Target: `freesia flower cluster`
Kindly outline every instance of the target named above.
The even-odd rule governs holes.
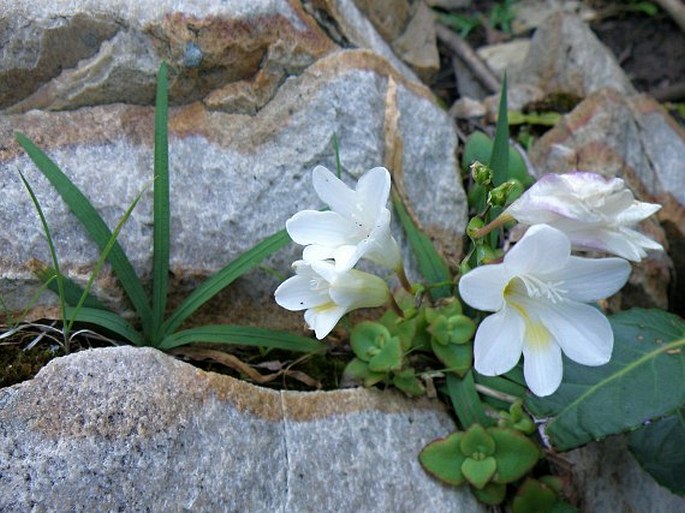
[[[490,377],[508,372],[524,357],[524,376],[531,391],[538,396],[551,395],[563,380],[562,354],[583,365],[596,366],[606,364],[611,357],[614,339],[610,324],[602,312],[590,304],[614,294],[624,286],[632,268],[627,260],[636,262],[647,255],[646,251],[663,249],[660,245],[634,229],[635,225],[658,210],[661,206],[637,201],[621,179],[605,179],[594,173],[577,172],[564,175],[546,175],[515,201],[489,226],[480,230],[480,236],[512,219],[531,226],[524,235],[504,256],[501,262],[480,266],[461,277],[458,287],[462,300],[474,308],[492,313],[481,322],[476,332],[473,349],[475,370]],[[370,260],[404,276],[398,245],[390,233],[390,212],[386,206],[390,190],[390,175],[385,168],[377,167],[364,174],[353,191],[325,167],[317,166],[313,172],[314,189],[330,211],[303,210],[287,220],[286,229],[295,242],[304,246],[302,258],[293,264],[296,274],[281,284],[275,292],[276,303],[289,310],[305,310],[305,321],[320,340],[331,332],[343,315],[356,308],[381,306],[393,298],[384,279],[354,268],[361,258]],[[588,258],[571,254],[575,250],[590,249],[617,255],[601,258]]]
[[[531,390],[538,396],[551,395],[562,381],[562,352],[569,358],[583,365],[598,366],[607,363],[611,356],[614,338],[609,321],[599,310],[587,304],[608,297],[622,288],[630,274],[630,265],[625,259],[638,261],[646,255],[646,249],[662,250],[661,245],[634,230],[634,225],[657,211],[661,206],[637,201],[620,178],[608,179],[593,173],[577,172],[564,175],[547,174],[507,208],[502,216],[503,220],[513,219],[532,226],[523,237],[505,256],[502,263],[479,267],[462,277],[459,283],[459,292],[466,303],[480,310],[494,312],[481,323],[475,336],[474,349],[475,370],[484,375],[499,375],[512,369],[523,353],[525,379]],[[615,254],[622,258],[582,258],[571,254],[572,249],[592,249]]]
[[[293,264],[296,274],[281,284],[275,292],[276,303],[291,311],[305,310],[305,322],[320,340],[331,332],[343,315],[354,309],[381,306],[388,301],[390,294],[387,283],[377,276],[353,268],[360,259],[367,259],[395,271],[402,269],[399,247],[390,232],[391,214],[387,206],[391,183],[389,171],[382,167],[376,167],[365,173],[359,180],[355,190],[351,189],[325,167],[317,165],[312,174],[314,188],[318,196],[331,209],[326,211],[302,210],[286,221],[286,229],[293,241],[304,246],[302,258]]]

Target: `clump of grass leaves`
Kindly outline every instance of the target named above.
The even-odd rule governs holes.
[[[234,281],[290,242],[287,233],[283,230],[265,239],[238,257],[198,286],[169,316],[165,316],[168,290],[170,219],[168,148],[168,91],[167,66],[163,62],[158,73],[155,119],[153,195],[153,257],[151,298],[147,296],[143,284],[117,240],[118,235],[140,199],[145,189],[136,196],[112,232],[86,197],[45,153],[23,134],[15,133],[16,139],[37,167],[49,181],[82,224],[100,251],[100,256],[84,288],[63,275],[47,221],[31,186],[21,172],[21,178],[37,211],[49,245],[52,265],[34,266],[34,270],[44,284],[58,294],[62,318],[65,348],[68,353],[69,334],[76,321],[99,326],[137,346],[149,346],[166,350],[193,343],[237,344],[302,352],[319,351],[323,346],[319,341],[289,333],[254,327],[225,324],[208,325],[180,330],[182,323],[214,296]],[[117,314],[105,308],[89,292],[104,263],[108,261],[140,320],[140,330]]]

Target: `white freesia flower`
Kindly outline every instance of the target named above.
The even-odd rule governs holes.
[[[374,168],[367,172],[360,178],[354,191],[323,166],[317,166],[313,171],[313,182],[314,188],[320,199],[330,207],[330,211],[305,210],[297,213],[286,222],[286,228],[291,238],[297,243],[305,246],[303,259],[310,262],[334,258],[338,270],[351,269],[361,257],[375,262],[392,270],[397,270],[402,264],[398,246],[390,231],[391,212],[386,208],[391,185],[389,172],[383,167]]]
[[[662,245],[631,228],[660,209],[660,205],[637,201],[621,179],[617,178],[608,179],[594,173],[576,172],[562,175],[548,174],[540,179],[518,199],[511,204],[505,212],[521,223],[532,225],[544,223],[563,231],[570,239],[574,248],[604,251],[634,261],[639,261],[646,256],[646,249],[663,250]]]
[[[596,366],[609,362],[613,347],[613,332],[607,319],[598,309],[584,303],[596,301],[615,293],[624,285],[630,273],[630,263],[620,258],[587,259],[570,255],[571,245],[567,235],[547,225],[535,225],[529,229],[522,239],[506,254],[502,263],[478,267],[461,278],[459,288],[461,296],[466,303],[479,310],[496,312],[483,320],[477,330],[474,345],[475,370],[485,375],[500,375],[514,367],[523,352],[525,380],[534,394],[542,397],[551,394],[558,388],[562,378],[562,351],[571,359],[583,365]]]
[[[297,274],[283,282],[275,291],[275,300],[281,307],[293,311],[306,310],[304,315],[307,325],[314,330],[317,338],[321,339],[329,334],[344,314],[354,309],[381,306],[387,302],[390,294],[386,282],[377,276],[354,269],[339,271],[331,261],[308,262],[301,260],[292,263]]]

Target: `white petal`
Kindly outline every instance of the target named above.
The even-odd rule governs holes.
[[[528,386],[534,394],[541,397],[550,395],[556,391],[561,382],[563,374],[563,366],[560,347],[551,339],[548,343],[534,344],[524,344],[523,350],[524,360],[524,376]]]
[[[546,274],[562,267],[570,255],[571,245],[570,241],[564,233],[547,225],[542,224],[530,227],[522,238],[504,257],[504,262],[515,274]]]
[[[520,358],[523,345],[524,323],[523,318],[510,308],[505,308],[501,311],[487,317],[480,324],[476,333],[474,344],[474,368],[481,374],[491,376],[502,374],[514,367]]]
[[[314,330],[317,339],[321,340],[333,330],[346,311],[343,307],[338,306],[331,302],[325,306],[310,309],[305,312],[304,318],[309,327]]]
[[[316,261],[311,263],[311,268],[315,273],[323,278],[330,284],[334,283],[338,278],[342,274],[336,270],[335,265],[329,261]]]
[[[636,224],[655,213],[661,209],[661,205],[643,202],[635,201],[626,209],[619,213],[617,219],[620,224],[628,226]]]
[[[330,295],[334,302],[339,305],[344,307],[349,311],[359,308],[366,308],[382,306],[386,303],[389,297],[389,291],[387,283],[379,277],[371,274],[353,269],[339,275],[330,290]]]
[[[599,310],[591,306],[571,301],[566,301],[555,304],[548,303],[541,307],[536,312],[540,320],[552,334],[563,351],[569,358],[583,365],[594,366],[603,365],[609,361],[613,347],[613,333],[609,321]]]
[[[594,302],[612,295],[619,291],[626,283],[631,271],[631,266],[626,260],[619,258],[609,258],[593,259],[571,256],[563,268],[549,279],[560,282],[559,289],[563,291],[564,296],[575,301],[586,302]]]
[[[357,243],[358,230],[354,223],[344,218],[336,212],[326,211],[304,210],[297,213],[286,221],[286,230],[294,242],[302,245],[315,244],[329,246],[334,246],[352,242]]]
[[[311,281],[305,276],[296,275],[288,279],[279,285],[275,292],[275,301],[282,307],[288,310],[294,311],[306,309],[326,303],[330,298],[326,290],[312,290],[311,285]]]
[[[317,261],[325,260],[334,258],[335,253],[338,247],[334,246],[323,246],[315,244],[305,246],[303,251],[302,259],[308,263],[311,263]]]
[[[511,275],[504,264],[492,264],[482,266],[472,270],[460,278],[458,286],[460,296],[462,300],[474,308],[484,311],[497,311],[501,309],[504,303],[503,292],[505,287],[511,278]]]
[[[371,232],[367,238],[358,244],[358,256],[362,257],[377,263],[389,269],[394,270],[398,269],[402,264],[399,247],[390,230],[390,221],[391,215],[388,209],[383,208],[379,215]]]
[[[643,234],[635,230],[625,227],[621,229],[621,233],[625,235],[629,240],[633,244],[638,246],[644,249],[648,249],[657,250],[663,251],[663,246],[659,243],[650,238]]]
[[[355,210],[356,201],[357,194],[340,180],[330,171],[322,166],[317,166],[313,171],[312,176],[314,189],[321,200],[329,206],[334,211],[347,218],[351,218]]]
[[[361,208],[368,219],[375,219],[386,206],[389,195],[391,183],[389,172],[383,167],[376,167],[366,172],[359,180],[356,188],[357,196],[357,201],[361,204]]]

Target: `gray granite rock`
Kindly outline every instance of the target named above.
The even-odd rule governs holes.
[[[582,98],[604,87],[611,87],[625,94],[635,94],[636,91],[609,49],[601,43],[588,26],[576,16],[569,13],[557,12],[546,19],[535,32],[524,61],[511,74],[512,83],[530,84],[539,88],[548,93],[567,93]]]
[[[388,77],[393,76],[398,84],[405,188],[419,219],[452,261],[459,257],[459,239],[465,225],[466,203],[455,156],[457,139],[448,116],[435,103],[430,93],[349,0],[305,8],[299,1],[211,1],[202,3],[167,0],[144,5],[136,1],[88,0],[37,4],[24,0],[7,0],[3,5],[0,39],[13,42],[2,47],[0,70],[0,212],[0,294],[10,310],[18,312],[28,304],[38,287],[28,267],[30,258],[48,261],[47,247],[35,214],[18,178],[17,167],[28,175],[50,222],[64,271],[83,283],[98,256],[80,226],[16,144],[12,134],[17,129],[36,141],[86,194],[112,227],[133,199],[151,181],[153,104],[156,72],[162,59],[170,63],[170,138],[172,205],[172,283],[170,305],[177,304],[197,283],[270,234],[283,228],[285,219],[301,208],[319,207],[308,175],[317,163],[334,168],[332,138],[337,133],[348,184],[366,170],[383,163],[385,155],[383,125]],[[193,316],[193,322],[237,322],[300,330],[302,316],[277,309],[271,297],[278,280],[263,270],[242,280],[215,301],[208,312]],[[147,281],[151,263],[151,193],[147,191],[119,238],[138,273]],[[107,270],[94,286],[97,293],[111,308],[128,315],[128,304]],[[31,318],[56,316],[54,296],[43,295],[29,314]],[[299,250],[290,247],[267,263],[284,276]],[[366,28],[363,37],[333,35],[347,25]],[[337,30],[322,13],[324,8],[339,16]],[[374,51],[339,49],[352,43]]]
[[[0,510],[45,512],[138,511],[234,511],[243,513],[360,512],[485,512],[466,488],[445,487],[424,473],[417,460],[418,451],[428,442],[455,429],[452,420],[439,403],[406,399],[394,393],[359,389],[312,393],[267,390],[221,375],[207,373],[152,349],[119,348],[90,350],[54,360],[32,380],[0,391]]]
[[[593,443],[583,448],[572,451],[563,456],[571,462],[575,489],[579,496],[581,510],[585,513],[625,512],[673,513],[685,511],[685,497],[674,495],[667,489],[658,485],[640,466],[628,450],[625,436],[615,436],[598,443]]]

